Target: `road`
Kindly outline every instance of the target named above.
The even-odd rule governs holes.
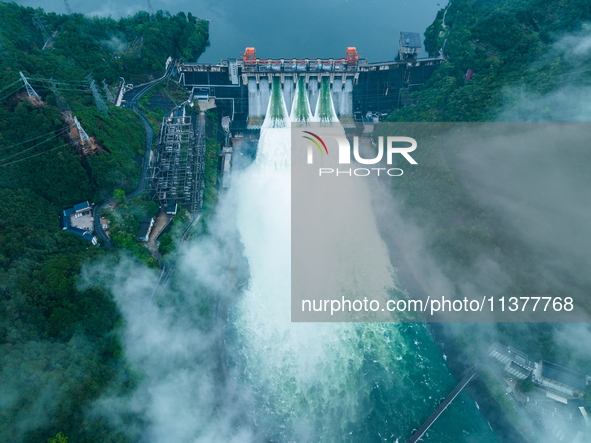
[[[143,159],[139,182],[136,188],[126,194],[126,198],[132,198],[141,194],[144,192],[147,172],[153,140],[154,132],[150,124],[143,114],[139,111],[138,104],[142,96],[159,83],[169,78],[173,73],[175,69],[175,65],[171,61],[164,75],[160,78],[144,84],[138,85],[124,94],[125,106],[138,114],[146,131],[145,152]],[[93,208],[93,212],[95,223],[95,234],[102,238],[106,246],[112,249],[115,249],[101,226],[99,213],[101,208],[113,202],[113,198],[109,198]],[[174,271],[174,265],[162,266],[158,281],[152,292],[152,298],[160,289],[166,285]],[[177,247],[177,253],[180,251],[189,231],[200,219],[200,214],[197,214],[183,229],[181,233],[181,238]],[[204,134],[205,120],[202,112],[199,122],[198,132]]]
[[[142,96],[159,83],[169,78],[173,74],[175,67],[171,61],[164,75],[160,78],[144,84],[135,87],[124,94],[125,106],[138,114],[146,131],[146,137],[145,150],[140,177],[137,187],[125,195],[129,198],[142,194],[145,188],[145,180],[149,164],[150,156],[153,140],[154,131],[145,116],[139,111],[138,104]]]
[[[96,236],[100,237],[103,241],[106,247],[110,249],[114,249],[114,247],[110,241],[110,240],[104,231],[100,222],[100,209],[101,209],[108,204],[112,203],[113,199],[111,198],[104,201],[100,204],[93,206],[94,228],[94,232]]]
[[[148,121],[139,110],[138,103],[142,96],[159,83],[169,78],[175,70],[175,64],[171,62],[162,77],[153,81],[139,85],[128,91],[123,95],[126,102],[125,106],[138,114],[146,131],[145,151],[141,167],[140,177],[136,188],[126,194],[126,198],[132,198],[144,193],[147,172],[153,140],[154,131]],[[115,249],[104,231],[100,222],[100,209],[113,202],[113,197],[105,200],[100,204],[94,206],[93,211],[95,235],[101,238],[106,246],[111,249]]]

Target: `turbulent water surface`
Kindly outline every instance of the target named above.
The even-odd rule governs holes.
[[[256,426],[271,441],[285,442],[300,441],[352,442],[405,441],[456,384],[425,325],[405,323],[290,323],[290,215],[290,124],[323,121],[343,132],[337,119],[328,84],[320,84],[317,103],[309,103],[301,82],[296,82],[289,113],[278,82],[273,84],[255,162],[233,180],[232,199],[237,202],[238,228],[252,274],[249,286],[231,312],[226,344],[230,365],[235,368],[246,399],[243,408]],[[446,411],[423,439],[428,442],[497,441],[485,421],[469,399],[463,393]],[[395,276],[378,232],[364,232],[364,240],[374,245],[367,265],[379,281],[365,282],[377,290],[396,287]],[[344,257],[352,262],[356,257]]]

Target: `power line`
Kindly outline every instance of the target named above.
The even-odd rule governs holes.
[[[21,82],[23,80],[19,79],[3,88],[3,89],[0,90],[0,93],[4,91],[14,85]]]
[[[73,13],[68,1],[69,0],[63,0],[66,10],[68,15],[72,15],[72,13]]]
[[[24,85],[23,85],[18,88],[14,90],[13,91],[6,95],[1,98],[0,97],[0,101],[3,100],[8,97],[12,95],[16,92],[24,87]]]
[[[52,83],[54,82],[60,84],[60,83],[75,84],[82,84],[87,85],[89,81],[85,80],[62,80],[48,79],[42,78],[28,77],[29,80],[33,80],[38,81]]]
[[[32,78],[32,83],[38,86],[43,87],[50,87],[50,85],[54,83],[58,85],[63,85],[67,87],[74,88],[80,88],[89,89],[88,87],[88,83],[82,83],[78,84],[72,83],[67,83],[56,81],[46,80],[48,81],[40,81],[33,79]]]
[[[69,145],[68,143],[62,145],[51,149],[47,151],[43,152],[27,157],[26,158],[17,160],[13,162],[1,165],[0,166],[0,167],[4,167],[13,164],[30,159],[31,158],[48,153],[55,150]]]
[[[41,142],[40,142],[33,146],[17,153],[6,157],[2,159],[0,159],[0,162],[4,162],[6,160],[17,156],[32,149],[45,143],[52,139],[57,137],[65,132],[67,128],[65,128],[53,136]]]
[[[67,91],[86,92],[90,92],[88,88],[81,88],[83,87],[77,88],[72,88],[60,87],[60,90]],[[51,86],[46,85],[42,84],[35,84],[31,85],[34,86],[38,88],[44,88],[51,89]]]
[[[28,140],[23,141],[9,146],[0,148],[0,151],[9,149],[29,142],[34,141],[47,136],[55,133],[55,131],[51,131],[49,132],[41,135]],[[59,131],[62,131],[68,129],[70,125],[66,128],[63,128]]]

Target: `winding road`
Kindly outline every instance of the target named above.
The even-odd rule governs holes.
[[[171,60],[166,69],[165,74],[161,77],[152,81],[137,86],[124,93],[125,106],[138,114],[146,131],[146,139],[139,181],[136,188],[126,194],[126,198],[132,198],[137,196],[144,192],[147,172],[153,140],[154,131],[145,116],[139,111],[138,104],[142,96],[159,83],[169,78],[173,73],[175,69],[175,64]],[[100,209],[113,202],[113,198],[109,198],[94,206],[93,211],[95,234],[103,240],[105,245],[111,249],[115,249],[103,229],[100,220]]]

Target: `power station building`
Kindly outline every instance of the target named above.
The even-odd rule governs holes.
[[[176,214],[177,205],[182,206],[190,212],[194,212],[203,206],[205,158],[205,132],[200,123],[191,113],[187,112],[185,104],[175,108],[164,116],[157,147],[150,161],[146,181],[146,188],[153,198],[166,208],[168,214]],[[141,239],[146,235],[140,234]]]
[[[416,59],[418,55],[421,51],[421,41],[419,33],[404,32],[400,32],[399,51],[399,60],[412,60]]]
[[[85,240],[90,242],[94,245],[98,245],[98,240],[93,234],[93,227],[94,219],[92,215],[92,205],[87,201],[73,205],[75,206],[63,210],[60,216],[60,223],[63,230],[72,233]]]
[[[569,399],[581,398],[584,394],[586,389],[586,376],[580,373],[547,361],[542,361],[539,363],[535,363],[532,375],[532,381],[538,385],[552,391],[562,397]]]

